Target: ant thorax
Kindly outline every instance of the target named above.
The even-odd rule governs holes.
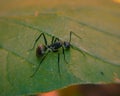
[[[56,52],[62,47],[63,43],[60,41],[58,41],[50,45],[48,45],[48,47],[52,52]]]

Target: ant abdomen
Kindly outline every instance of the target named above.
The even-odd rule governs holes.
[[[38,57],[43,56],[46,50],[46,49],[45,45],[42,44],[40,45],[36,48],[36,56]]]

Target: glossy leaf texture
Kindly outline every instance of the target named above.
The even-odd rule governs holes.
[[[45,92],[65,87],[76,84],[91,84],[116,83],[120,83],[120,31],[119,33],[120,17],[119,19],[120,14],[119,10],[120,10],[119,4],[113,1],[109,0],[92,0],[93,2],[81,0],[77,0],[73,2],[72,0],[66,0],[56,1],[58,0],[47,1],[39,0],[41,1],[23,0],[19,1],[13,0],[2,0],[0,4],[0,66],[0,96],[13,96],[27,94],[33,94],[41,92]],[[39,69],[35,75],[31,78],[30,76],[34,73],[40,62],[41,58],[36,58],[36,47],[40,44],[44,44],[44,39],[41,37],[37,43],[33,51],[28,50],[32,48],[37,37],[43,32],[45,35],[49,45],[53,35],[63,41],[69,41],[70,35],[70,31],[72,31],[78,35],[81,39],[77,38],[76,36],[72,35],[71,46],[70,50],[65,50],[65,54],[68,64],[66,64],[64,60],[64,56],[61,49],[59,50],[60,56],[60,75],[58,69],[58,53],[50,52],[42,63]]]

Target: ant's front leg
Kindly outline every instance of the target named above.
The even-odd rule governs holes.
[[[64,58],[64,61],[68,64],[67,60],[66,60],[64,48],[62,45],[62,50]]]
[[[43,36],[45,44],[46,46],[47,44],[47,40],[44,33],[41,33],[35,41],[33,47],[29,50],[33,50],[34,49],[36,44],[40,38],[42,36]]]

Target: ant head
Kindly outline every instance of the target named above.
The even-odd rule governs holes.
[[[38,57],[43,56],[46,50],[46,49],[45,45],[42,44],[40,45],[36,48],[36,56]]]
[[[70,47],[70,43],[66,41],[64,43],[64,47],[67,49],[71,48]]]

